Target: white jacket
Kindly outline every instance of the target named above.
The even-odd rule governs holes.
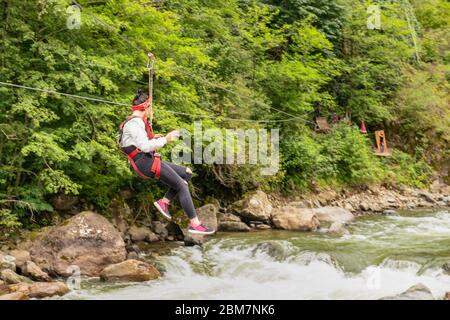
[[[140,149],[142,151],[147,153],[155,151],[159,148],[163,147],[167,142],[165,137],[150,139],[148,138],[144,122],[141,118],[134,118],[126,122],[123,128],[122,142],[122,147],[125,147],[133,145]]]

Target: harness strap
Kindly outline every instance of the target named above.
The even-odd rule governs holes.
[[[151,168],[151,173],[152,171],[155,175],[155,179],[158,180],[159,180],[160,176],[161,164],[160,154],[156,153],[154,153],[154,159],[153,164]]]

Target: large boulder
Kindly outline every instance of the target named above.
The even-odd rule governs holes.
[[[316,215],[312,209],[300,208],[289,206],[286,206],[275,209],[272,215],[272,221],[275,227],[279,229],[289,230],[304,231],[314,231],[320,227],[320,223]]]
[[[117,264],[111,265],[107,267],[101,272],[100,277],[103,281],[146,281],[156,279],[161,276],[160,275],[159,271],[153,266],[147,263],[141,261],[135,260],[128,260]]]
[[[379,300],[435,300],[434,296],[433,296],[431,291],[424,285],[419,283],[411,287],[405,291],[397,295],[393,296],[384,297]]]
[[[101,272],[106,266],[124,261],[126,258],[126,253],[125,244],[120,234],[106,218],[100,215],[90,211],[85,211],[69,219],[62,225],[48,228],[42,231],[38,236],[31,244],[29,250],[33,261],[48,273],[65,276],[69,276],[72,274],[69,266],[74,265],[78,266],[82,275],[93,276],[99,276]]]
[[[240,232],[246,232],[250,231],[250,227],[246,224],[242,222],[234,221],[222,221],[219,226],[219,230],[223,231]]]
[[[196,210],[197,214],[200,221],[201,221],[207,226],[214,229],[215,230],[217,230],[218,226],[218,209],[216,205],[212,204],[207,204],[197,209]]]
[[[273,209],[272,205],[267,196],[263,191],[259,190],[249,195],[243,199],[236,202],[231,206],[233,213],[239,216],[246,221],[251,221],[253,220],[267,222],[270,218]]]
[[[324,206],[326,207],[315,208],[311,210],[314,212],[320,222],[327,222],[331,223],[336,222],[347,222],[353,219],[354,217],[352,213],[350,211],[343,208],[331,206]]]

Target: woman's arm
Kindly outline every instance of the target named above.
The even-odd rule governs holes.
[[[126,124],[128,132],[132,135],[134,144],[139,149],[144,152],[153,152],[167,144],[167,141],[165,137],[155,138],[151,140],[149,139],[145,130],[145,125],[141,119],[136,118],[137,121],[131,120]]]

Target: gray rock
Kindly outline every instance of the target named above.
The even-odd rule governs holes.
[[[299,208],[288,206],[284,206],[286,207],[276,208],[273,212],[272,217],[272,221],[275,227],[279,229],[289,230],[304,231],[315,231],[321,225],[313,209],[305,208]]]
[[[347,230],[342,222],[336,221],[335,223],[334,221],[328,230],[328,233],[333,234],[338,234],[340,235],[345,234],[349,234],[349,231]]]
[[[2,270],[0,274],[1,279],[7,284],[15,284],[24,282],[27,283],[31,283],[33,282],[29,279],[23,276],[21,276],[17,274],[13,271],[9,269],[4,269],[6,270]]]
[[[163,223],[159,221],[154,221],[152,222],[153,230],[156,234],[160,236],[161,239],[165,239],[168,235],[168,231],[166,225]]]
[[[9,289],[11,293],[17,292],[22,293],[29,298],[38,298],[38,299],[55,296],[55,295],[60,296],[64,295],[70,291],[66,284],[62,282],[36,282],[31,284],[23,283],[14,284],[9,286]]]
[[[105,267],[111,264],[120,262],[126,260],[126,253],[125,244],[119,232],[105,217],[90,211],[85,211],[69,219],[63,224],[59,226],[47,228],[41,231],[37,238],[33,240],[31,247],[29,249],[32,260],[42,269],[51,274],[55,274],[65,276],[69,276],[72,274],[69,266],[75,265],[79,267],[82,275],[93,276],[98,276]]]
[[[390,210],[389,208],[388,210],[384,210],[382,214],[387,216],[390,215],[397,215],[397,212],[394,210]]]
[[[384,297],[379,300],[435,300],[431,292],[427,287],[422,284],[416,284],[405,291],[397,295],[393,296]]]
[[[243,199],[234,203],[231,207],[232,212],[245,220],[254,220],[266,222],[268,221],[272,212],[272,205],[266,194],[262,191],[259,190],[254,193],[248,195]]]
[[[11,250],[9,254],[15,258],[15,262],[16,266],[21,270],[27,261],[31,261],[31,257],[29,251],[25,250]]]
[[[63,193],[55,196],[51,200],[53,208],[60,211],[66,211],[78,204],[79,200],[79,198],[75,196],[69,195]]]
[[[101,273],[100,276],[101,280],[106,281],[147,281],[157,279],[160,275],[159,271],[153,266],[145,262],[136,260],[126,260],[126,261],[106,267]]]
[[[207,226],[215,230],[217,230],[218,226],[218,207],[213,204],[208,204],[196,209],[200,222],[201,221]]]
[[[144,241],[144,240],[152,238],[152,236],[156,236],[149,228],[142,226],[143,227],[132,226],[128,231],[129,234],[133,242],[134,241]]]
[[[127,255],[127,260],[137,260],[139,257],[139,255],[135,252],[129,252]]]
[[[38,281],[49,282],[52,280],[51,279],[48,274],[41,270],[34,262],[30,261],[26,261],[22,268],[22,274],[32,279]]]
[[[147,281],[159,278],[161,275],[157,269],[152,265],[142,261],[134,260],[126,260],[126,261],[106,267],[100,274],[100,279],[104,281]]]
[[[9,255],[4,255],[0,261],[0,270],[8,269],[14,271],[15,273],[16,269],[15,259],[13,256]]]
[[[269,242],[265,242],[257,244],[255,248],[252,251],[252,255],[256,255],[260,253],[263,253],[269,256],[278,261],[282,261],[289,257],[291,253],[283,244],[277,241],[267,241]]]
[[[250,227],[244,223],[243,222],[229,221],[223,221],[225,222],[221,222],[219,226],[219,230],[223,231],[242,232],[246,232],[250,231]]]
[[[314,212],[320,222],[346,222],[350,221],[354,219],[354,215],[349,211],[345,209],[337,207],[330,206],[326,206],[326,207],[317,208],[313,209],[313,214]]]
[[[271,226],[266,224],[260,224],[256,226],[256,228],[262,230],[266,230],[271,229]]]
[[[241,218],[240,217],[233,214],[227,213],[219,213],[219,221],[222,222],[228,221],[235,222],[241,222]]]
[[[442,267],[445,272],[450,275],[450,262],[446,262]]]

